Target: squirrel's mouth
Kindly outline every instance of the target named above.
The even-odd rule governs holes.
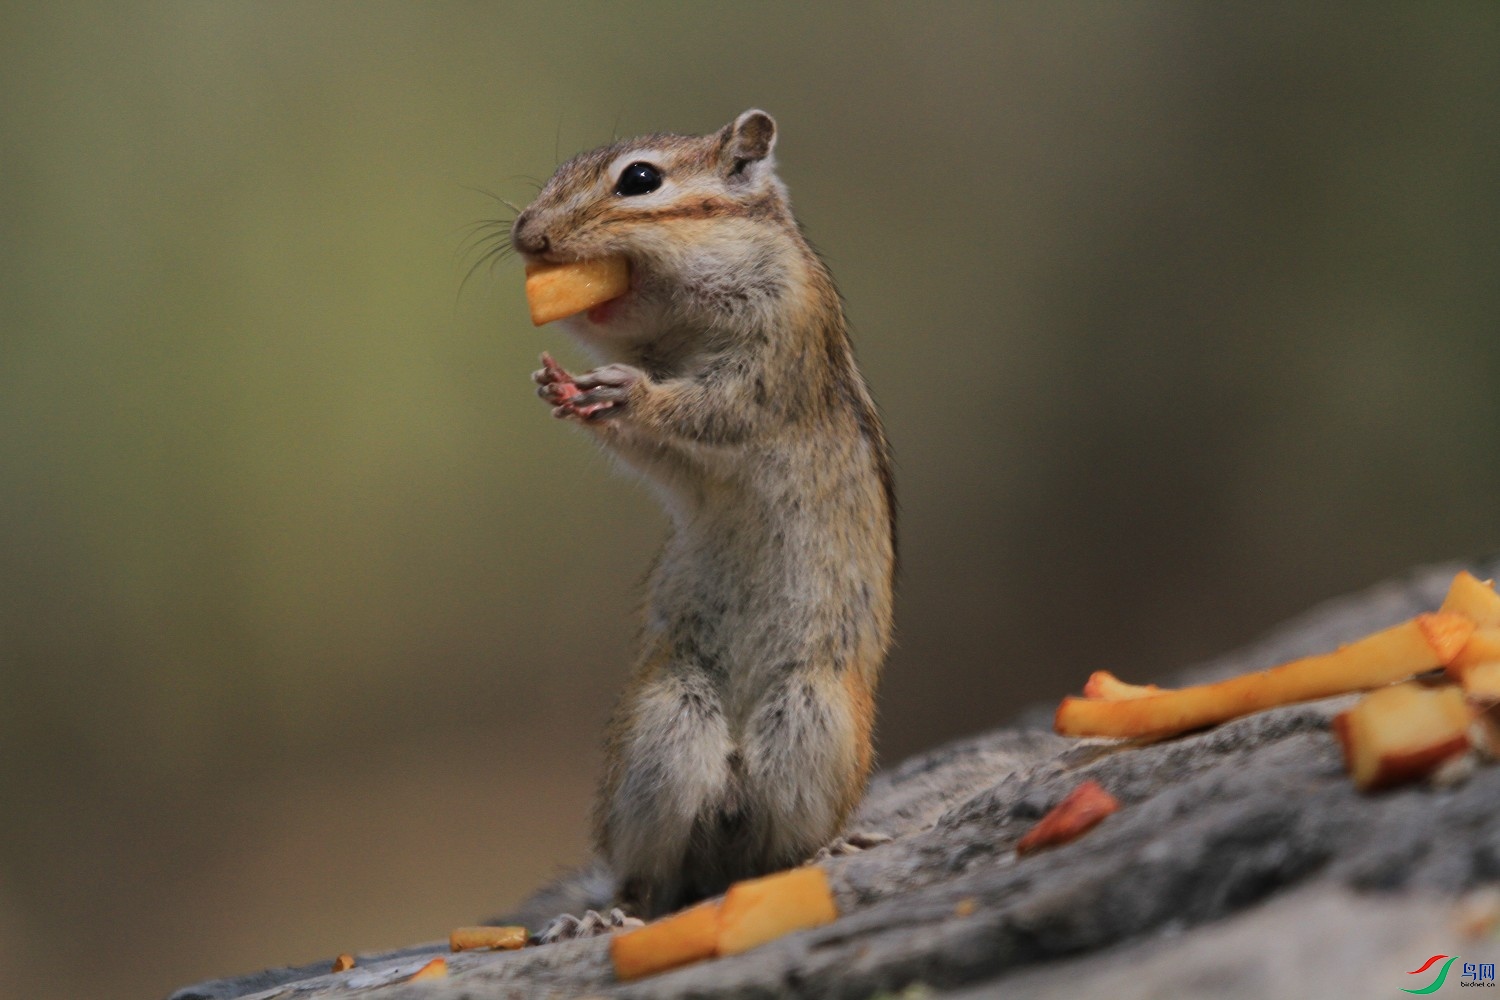
[[[589,322],[596,325],[606,325],[614,318],[623,302],[630,294],[630,290],[620,295],[588,308],[585,312],[586,317]]]
[[[528,260],[525,269],[525,289],[533,324],[538,326],[582,313],[596,323],[603,323],[614,311],[602,308],[628,294],[633,286],[628,259],[621,257],[603,257],[592,259],[553,263]]]
[[[618,317],[629,305],[631,297],[639,291],[642,281],[643,275],[638,263],[632,260],[629,267],[626,288],[618,294],[585,310],[585,318],[593,325],[606,326]]]

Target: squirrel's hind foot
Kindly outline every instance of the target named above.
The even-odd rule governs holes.
[[[822,848],[813,856],[812,861],[821,861],[833,857],[840,857],[862,852],[871,848],[892,842],[894,838],[887,834],[875,831],[855,831],[835,840]]]
[[[529,943],[535,945],[549,944],[561,941],[581,939],[621,930],[644,926],[644,922],[637,918],[628,916],[619,908],[613,908],[606,916],[594,910],[587,910],[581,918],[568,914],[563,914],[553,919],[543,930],[532,936]]]

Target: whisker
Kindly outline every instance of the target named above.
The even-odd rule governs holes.
[[[504,220],[487,220],[466,227],[466,233],[460,244],[459,251],[460,256],[464,256],[487,243],[504,241],[508,244],[511,224]]]
[[[465,224],[457,228],[457,231],[466,232],[473,232],[485,229],[491,226],[495,220],[488,219],[484,219]]]
[[[490,234],[481,234],[464,240],[456,250],[456,257],[461,260],[467,258],[477,251],[489,252],[488,248],[494,243],[495,237]]]
[[[504,259],[512,253],[514,248],[508,242],[497,245],[478,257],[466,272],[460,284],[457,294],[459,298],[475,272],[488,263],[490,272],[493,273],[493,267],[496,261]]]
[[[470,191],[484,196],[505,206],[518,214],[521,209],[508,200],[489,190],[466,184],[460,184],[460,186]],[[531,178],[519,178],[521,179],[532,180]],[[518,179],[514,177],[510,179]]]
[[[497,232],[512,225],[514,220],[500,219],[486,219],[477,221],[462,227],[462,231],[470,233],[486,231]]]
[[[510,258],[517,253],[510,237],[515,218],[523,211],[521,207],[489,190],[460,182],[460,187],[503,205],[512,215],[508,218],[494,218],[482,219],[458,228],[457,234],[462,234],[454,255],[460,260],[474,256],[460,282],[455,299],[455,308],[468,284],[482,268],[492,274],[497,264]],[[525,180],[540,191],[544,184],[533,176],[515,175],[508,180]]]

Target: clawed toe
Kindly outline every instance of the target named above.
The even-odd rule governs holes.
[[[834,857],[848,856],[881,845],[892,842],[894,838],[887,834],[875,831],[855,831],[837,839],[817,852],[813,860],[819,861]]]

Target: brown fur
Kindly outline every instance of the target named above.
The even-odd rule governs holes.
[[[655,487],[671,519],[672,531],[649,577],[641,654],[606,734],[606,762],[595,813],[596,840],[616,875],[621,902],[649,917],[722,890],[728,882],[799,863],[834,838],[861,796],[872,763],[873,689],[891,637],[896,508],[888,452],[878,415],[855,362],[840,298],[826,266],[802,237],[774,168],[775,123],[753,110],[714,134],[699,137],[650,135],[585,153],[564,164],[515,223],[512,242],[530,259],[568,260],[620,254],[631,261],[632,288],[605,322],[564,321],[604,367],[577,378],[555,369],[537,373],[542,395]],[[660,189],[640,195],[616,194],[617,172],[632,162],[650,162],[664,179]]]

